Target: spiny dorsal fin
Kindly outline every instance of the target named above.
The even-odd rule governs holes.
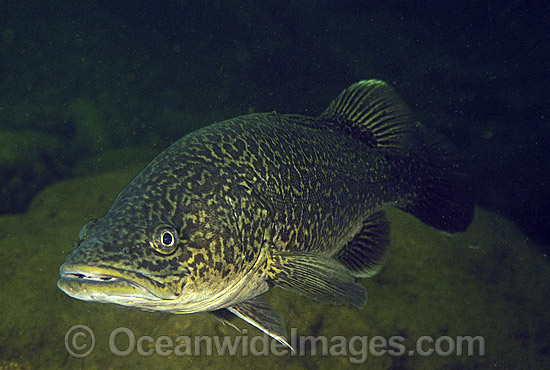
[[[410,118],[410,111],[407,105],[389,85],[382,81],[373,79],[360,81],[352,85],[341,93],[318,119],[320,123],[335,129],[343,130],[379,149],[392,153],[405,153],[408,149],[408,140],[413,127]]]

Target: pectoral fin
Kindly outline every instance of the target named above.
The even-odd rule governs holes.
[[[332,258],[310,253],[286,252],[273,252],[267,273],[269,281],[278,286],[321,302],[334,304],[349,303],[359,308],[363,307],[366,301],[366,292],[364,287],[356,282],[350,270],[341,263]]]
[[[230,312],[258,328],[281,343],[293,350],[286,337],[286,327],[284,321],[279,314],[275,311],[267,300],[261,296],[257,296],[249,300],[226,308]]]

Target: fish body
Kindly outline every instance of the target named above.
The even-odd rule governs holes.
[[[397,207],[412,214],[433,227],[450,232],[465,231],[473,215],[473,196],[468,177],[450,146],[436,136],[423,132],[411,120],[407,106],[387,84],[370,79],[354,84],[337,97],[319,118],[273,113],[245,115],[211,125],[186,135],[159,155],[121,191],[106,215],[85,225],[76,246],[60,269],[59,288],[72,297],[151,311],[186,313],[206,311],[235,314],[287,345],[285,323],[262,296],[271,286],[278,286],[320,301],[334,304],[348,303],[361,308],[366,302],[366,291],[356,278],[372,276],[381,268],[389,238],[389,227],[382,211],[389,207]]]

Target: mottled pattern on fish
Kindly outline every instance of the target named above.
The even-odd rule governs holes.
[[[268,289],[268,282],[317,299],[334,303],[347,302],[360,306],[365,302],[364,288],[353,281],[353,276],[369,276],[378,271],[388,239],[388,227],[381,210],[392,205],[406,210],[432,226],[452,232],[463,230],[470,223],[473,204],[468,178],[448,146],[434,136],[420,135],[409,120],[407,108],[386,84],[374,80],[356,84],[342,94],[320,118],[271,113],[242,116],[200,129],[182,138],[154,159],[119,195],[106,215],[82,228],[80,242],[62,267],[60,288],[76,298],[112,303],[144,309],[183,313],[226,308],[285,343],[284,325],[259,295]],[[273,319],[273,327],[260,321]],[[88,286],[83,294],[80,285]]]

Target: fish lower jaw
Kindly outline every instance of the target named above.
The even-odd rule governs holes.
[[[66,275],[60,278],[57,283],[58,288],[70,296],[79,300],[121,304],[126,305],[134,305],[132,304],[123,304],[122,302],[129,302],[140,300],[161,300],[144,288],[134,283],[118,278],[105,276],[95,277],[86,276],[86,277]]]
[[[95,267],[82,265],[67,265],[65,264],[60,267],[60,278],[57,284],[59,288],[68,295],[74,298],[86,301],[91,301],[120,304],[126,306],[134,306],[139,301],[151,301],[172,300],[178,297],[168,291],[152,291],[151,282],[144,277],[140,277],[139,274],[132,274],[129,279],[125,276],[130,274],[127,272],[111,268]]]

